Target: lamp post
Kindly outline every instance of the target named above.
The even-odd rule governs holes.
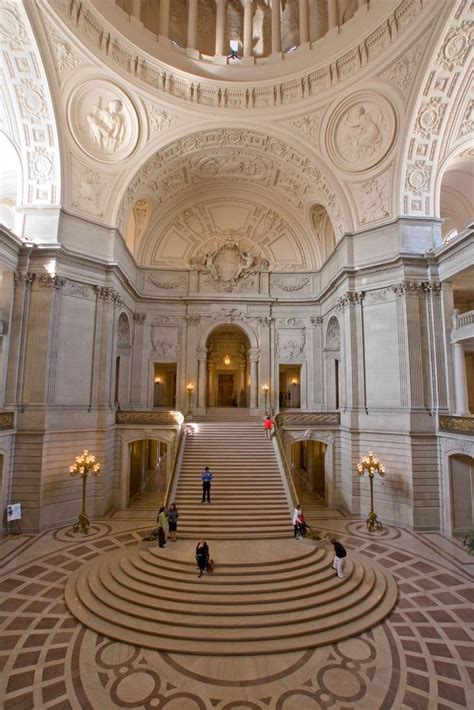
[[[378,458],[374,456],[372,451],[369,451],[367,456],[362,459],[357,465],[357,469],[358,475],[362,477],[367,472],[369,477],[370,497],[370,511],[366,522],[369,532],[382,529],[382,523],[377,519],[377,515],[374,510],[373,491],[373,480],[376,472],[383,478],[385,474],[385,468],[381,463]]]
[[[86,511],[86,483],[89,472],[96,477],[99,473],[102,465],[96,461],[96,457],[91,455],[86,448],[81,455],[76,457],[75,463],[68,468],[71,476],[80,475],[83,483],[82,500],[82,509],[77,521],[73,528],[74,532],[80,531],[87,535],[89,528],[89,520]]]
[[[266,384],[262,386],[262,389],[264,393],[264,400],[265,416],[269,415],[268,414],[268,408],[267,406],[268,402],[269,386]]]
[[[191,416],[192,415],[191,404],[191,400],[194,389],[194,385],[192,383],[188,383],[186,386],[186,390],[188,398],[188,409],[187,416]]]

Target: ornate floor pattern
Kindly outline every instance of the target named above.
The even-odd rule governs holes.
[[[392,613],[383,623],[357,637],[314,650],[226,659],[147,650],[112,640],[84,628],[70,613],[64,604],[64,586],[71,572],[107,551],[137,545],[145,531],[131,526],[125,521],[98,521],[86,537],[73,535],[69,527],[30,537],[9,538],[2,544],[0,680],[0,702],[5,710],[58,709],[158,708],[162,710],[334,710],[369,709],[443,710],[474,707],[474,597],[472,561],[457,542],[437,534],[423,535],[393,527],[385,528],[380,535],[369,536],[361,520],[342,517],[336,513],[324,517],[324,530],[338,534],[349,550],[356,550],[374,559],[393,574],[399,586],[399,599]],[[189,541],[182,540],[175,544],[189,546]]]

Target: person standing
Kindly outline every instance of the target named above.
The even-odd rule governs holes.
[[[196,560],[199,570],[198,578],[200,578],[207,567],[209,560],[209,548],[207,544],[204,540],[199,540],[196,549]]]
[[[163,549],[166,545],[166,541],[168,532],[168,527],[167,512],[165,506],[161,506],[157,517],[158,531],[158,537],[159,547]]]
[[[201,475],[202,483],[202,503],[204,503],[206,499],[209,504],[211,503],[210,496],[211,487],[211,483],[214,476],[207,465]]]
[[[264,421],[264,425],[265,435],[267,439],[270,439],[273,432],[274,424],[270,416],[269,417],[268,415]]]
[[[329,539],[334,548],[334,552],[335,554],[332,567],[336,570],[336,575],[340,578],[344,577],[343,570],[344,572],[345,561],[347,554],[346,550],[342,544],[333,537]]]
[[[169,533],[169,537],[170,541],[176,541],[177,524],[179,516],[176,505],[174,503],[170,506],[168,518]]]

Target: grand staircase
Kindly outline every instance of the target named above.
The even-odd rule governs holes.
[[[175,501],[180,515],[178,533],[180,537],[223,539],[287,538],[292,536],[291,511],[273,447],[273,443],[265,438],[261,419],[251,418],[242,414],[248,410],[234,409],[211,412],[206,418],[196,423],[196,435],[187,437]],[[201,473],[207,464],[214,475],[211,490],[211,504],[201,503],[202,493]]]
[[[271,441],[265,439],[261,419],[251,419],[240,410],[228,412],[220,410],[198,423],[198,433],[187,440],[176,495],[176,503],[180,513],[177,541],[160,550],[155,542],[106,553],[84,565],[69,578],[65,591],[65,600],[72,614],[86,626],[101,634],[135,645],[177,653],[226,656],[277,653],[307,649],[332,643],[360,633],[381,621],[393,609],[397,596],[397,585],[390,573],[369,558],[350,552],[344,578],[337,578],[332,567],[332,549],[329,545],[295,541],[292,535],[291,514]],[[216,564],[214,573],[198,578],[194,560],[195,543],[198,538],[206,538]],[[214,473],[210,504],[201,502],[201,471],[207,464]]]

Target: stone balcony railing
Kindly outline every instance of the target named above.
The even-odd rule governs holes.
[[[459,311],[455,309],[452,319],[452,327],[451,338],[452,342],[456,342],[472,338],[474,338],[474,309],[464,313],[459,313]]]
[[[0,412],[0,431],[6,431],[15,428],[14,416],[14,412]]]
[[[279,426],[284,428],[289,426],[302,427],[338,427],[340,424],[340,412],[292,412],[290,413],[281,413],[276,416],[276,421]]]
[[[474,435],[474,417],[448,416],[439,416],[439,430],[466,435]]]
[[[116,412],[116,424],[138,426],[181,426],[184,420],[182,413],[178,411],[143,411],[145,410],[127,411],[120,410]]]

